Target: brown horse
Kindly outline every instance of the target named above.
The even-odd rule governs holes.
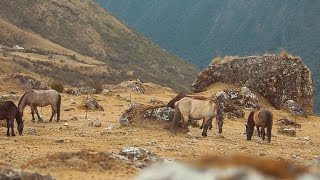
[[[173,133],[176,134],[178,124],[179,124],[181,117],[185,126],[188,123],[189,119],[196,120],[203,120],[203,126],[202,124],[203,130],[202,135],[203,137],[207,137],[207,131],[209,127],[212,123],[212,119],[216,116],[216,121],[219,129],[219,133],[221,133],[222,132],[223,120],[222,112],[220,108],[212,101],[214,100],[207,99],[203,100],[195,99],[187,97],[184,97],[175,103],[175,108],[173,124]]]
[[[273,121],[273,115],[271,111],[267,110],[253,110],[249,115],[247,120],[246,129],[247,140],[251,140],[254,130],[254,126],[256,126],[258,132],[258,136],[262,138],[263,141],[265,138],[265,128],[267,128],[267,133],[268,143],[270,143],[271,139],[271,133]],[[261,132],[260,129],[259,129],[261,126]]]
[[[60,119],[61,98],[61,95],[55,90],[50,89],[52,90],[32,90],[28,92],[27,92],[21,97],[18,106],[18,108],[23,117],[23,111],[25,107],[25,106],[29,105],[31,109],[32,119],[33,122],[35,120],[34,115],[34,111],[36,112],[39,121],[43,121],[38,112],[37,107],[43,107],[49,105],[51,105],[52,110],[52,114],[50,119],[49,122],[51,122],[53,118],[54,115],[57,114],[57,123]]]
[[[0,102],[0,120],[6,120],[7,128],[7,136],[10,136],[10,135],[9,131],[11,127],[11,136],[16,136],[15,135],[14,130],[14,119],[16,119],[18,127],[17,128],[20,136],[21,135],[22,135],[24,124],[23,126],[22,116],[17,107],[12,101],[3,101],[5,102]]]

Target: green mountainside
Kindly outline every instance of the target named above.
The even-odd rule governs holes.
[[[244,56],[249,55],[259,55],[267,53],[279,53],[281,49],[285,49],[290,53],[297,56],[301,56],[304,62],[312,71],[316,87],[316,106],[315,110],[320,114],[320,71],[318,71],[320,64],[319,60],[320,54],[320,1],[282,0],[283,1],[273,0],[266,1],[264,0],[215,0],[217,1],[207,0],[196,1],[192,0],[172,0],[168,1],[148,0],[96,0],[102,5],[114,14],[122,19],[142,33],[151,38],[162,47],[174,53],[201,68],[205,67],[211,62],[212,58],[217,56],[234,55]]]
[[[104,63],[109,72],[107,76],[101,76],[93,78],[104,83],[118,83],[124,80],[139,78],[142,82],[151,82],[170,87],[180,91],[188,91],[198,71],[195,67],[185,62],[176,56],[169,53],[125,24],[113,16],[93,0],[31,0],[2,0],[0,4],[0,19],[2,24],[9,24],[16,29],[15,34],[0,29],[0,44],[11,47],[17,44],[22,45],[28,48],[32,48],[37,44],[29,41],[30,37],[26,38],[27,35],[31,33],[51,42],[59,45],[71,51],[97,60]],[[42,50],[49,51],[51,49],[47,47]],[[37,49],[42,49],[42,46],[38,46]],[[65,78],[61,77],[62,81]],[[74,59],[77,59],[75,55]]]

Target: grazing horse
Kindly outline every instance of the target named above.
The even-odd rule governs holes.
[[[196,120],[203,120],[203,123],[201,128],[203,128],[202,136],[207,138],[207,131],[211,124],[212,124],[212,120],[215,116],[219,130],[219,134],[220,133],[222,132],[223,120],[222,112],[220,108],[210,99],[200,100],[187,97],[184,97],[175,103],[175,110],[174,114],[173,127],[172,129],[174,134],[176,134],[178,123],[179,123],[181,118],[182,118],[184,126],[187,122],[188,124],[189,119]]]
[[[270,143],[271,139],[271,133],[273,121],[273,115],[271,111],[267,110],[253,110],[249,115],[247,120],[246,129],[247,140],[251,140],[254,130],[254,126],[256,126],[258,132],[258,136],[262,138],[263,141],[265,138],[265,128],[267,128],[267,133],[268,143]],[[261,126],[261,132],[259,129]]]
[[[34,115],[34,111],[36,112],[39,121],[43,121],[38,112],[37,107],[43,107],[49,105],[51,105],[52,110],[52,114],[50,119],[49,122],[51,122],[53,118],[54,115],[57,114],[57,123],[60,119],[61,98],[61,95],[55,90],[50,89],[52,90],[32,90],[25,93],[21,98],[19,102],[18,107],[19,110],[23,117],[23,111],[25,107],[25,106],[29,105],[31,109],[32,119],[33,122],[35,120]]]
[[[15,135],[14,130],[14,119],[16,119],[18,127],[17,128],[20,136],[21,135],[22,135],[24,125],[23,124],[22,116],[17,107],[12,101],[3,101],[5,102],[0,102],[0,120],[6,120],[7,128],[7,136],[10,136],[10,135],[9,131],[11,127],[11,136],[16,136]]]

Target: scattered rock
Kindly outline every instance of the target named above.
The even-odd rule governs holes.
[[[288,100],[284,103],[284,107],[283,109],[288,111],[294,115],[302,116],[303,117],[307,117],[307,113],[304,110],[302,106],[298,103],[292,100]]]
[[[174,113],[174,109],[167,107],[159,107],[161,108],[149,109],[145,110],[143,116],[146,118],[152,118],[157,120],[168,121],[172,121],[173,119]]]
[[[78,121],[78,118],[74,116],[74,117],[71,118],[72,121]]]
[[[296,131],[294,129],[285,127],[279,127],[278,132],[284,134],[288,135],[289,136],[295,136],[296,135]]]
[[[161,158],[155,154],[152,153],[143,148],[135,147],[123,147],[118,154],[123,156],[127,158],[133,162],[137,167],[141,168],[145,167],[150,164],[156,162],[160,160],[162,160],[162,158]]]
[[[69,139],[59,138],[60,139],[56,139],[55,142],[60,143],[69,143],[73,141]]]
[[[281,126],[291,126],[301,128],[301,124],[296,123],[292,120],[285,118],[284,119],[280,119],[276,121],[276,125],[277,124]]]
[[[145,89],[143,85],[138,78],[136,81],[127,81],[123,82],[120,84],[114,87],[114,89],[123,89],[128,88],[136,92],[143,93],[145,93]]]
[[[91,121],[88,125],[88,126],[93,127],[101,127],[102,126],[101,122],[97,121]]]
[[[11,169],[5,168],[0,167],[0,179],[7,180],[43,180],[55,180],[55,178],[53,176],[49,175],[42,175],[36,172],[24,172],[20,170],[15,169]]]
[[[67,107],[69,108],[65,108],[64,111],[71,111],[76,110],[76,109],[72,107]]]
[[[30,75],[22,74],[11,74],[12,78],[18,79],[21,84],[23,85],[28,89],[39,89],[37,90],[41,89],[45,90],[50,89],[49,85],[47,83],[37,80],[31,76]]]
[[[91,110],[95,110],[104,111],[104,109],[98,102],[95,98],[91,98],[89,99],[85,102],[85,106],[89,109]]]
[[[25,129],[24,132],[29,135],[36,135],[37,133],[36,129],[33,127],[29,127]]]

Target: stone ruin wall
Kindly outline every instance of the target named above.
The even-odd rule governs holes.
[[[286,101],[291,99],[302,105],[307,112],[312,113],[314,109],[314,87],[312,79],[311,72],[308,68],[302,61],[300,57],[283,57],[276,55],[266,55],[262,56],[254,56],[235,58],[226,62],[216,63],[212,63],[203,71],[198,75],[195,81],[192,85],[192,92],[200,92],[205,90],[209,86],[214,83],[219,82],[234,84],[241,86],[245,86],[258,92],[263,96],[277,109],[282,109]]]

